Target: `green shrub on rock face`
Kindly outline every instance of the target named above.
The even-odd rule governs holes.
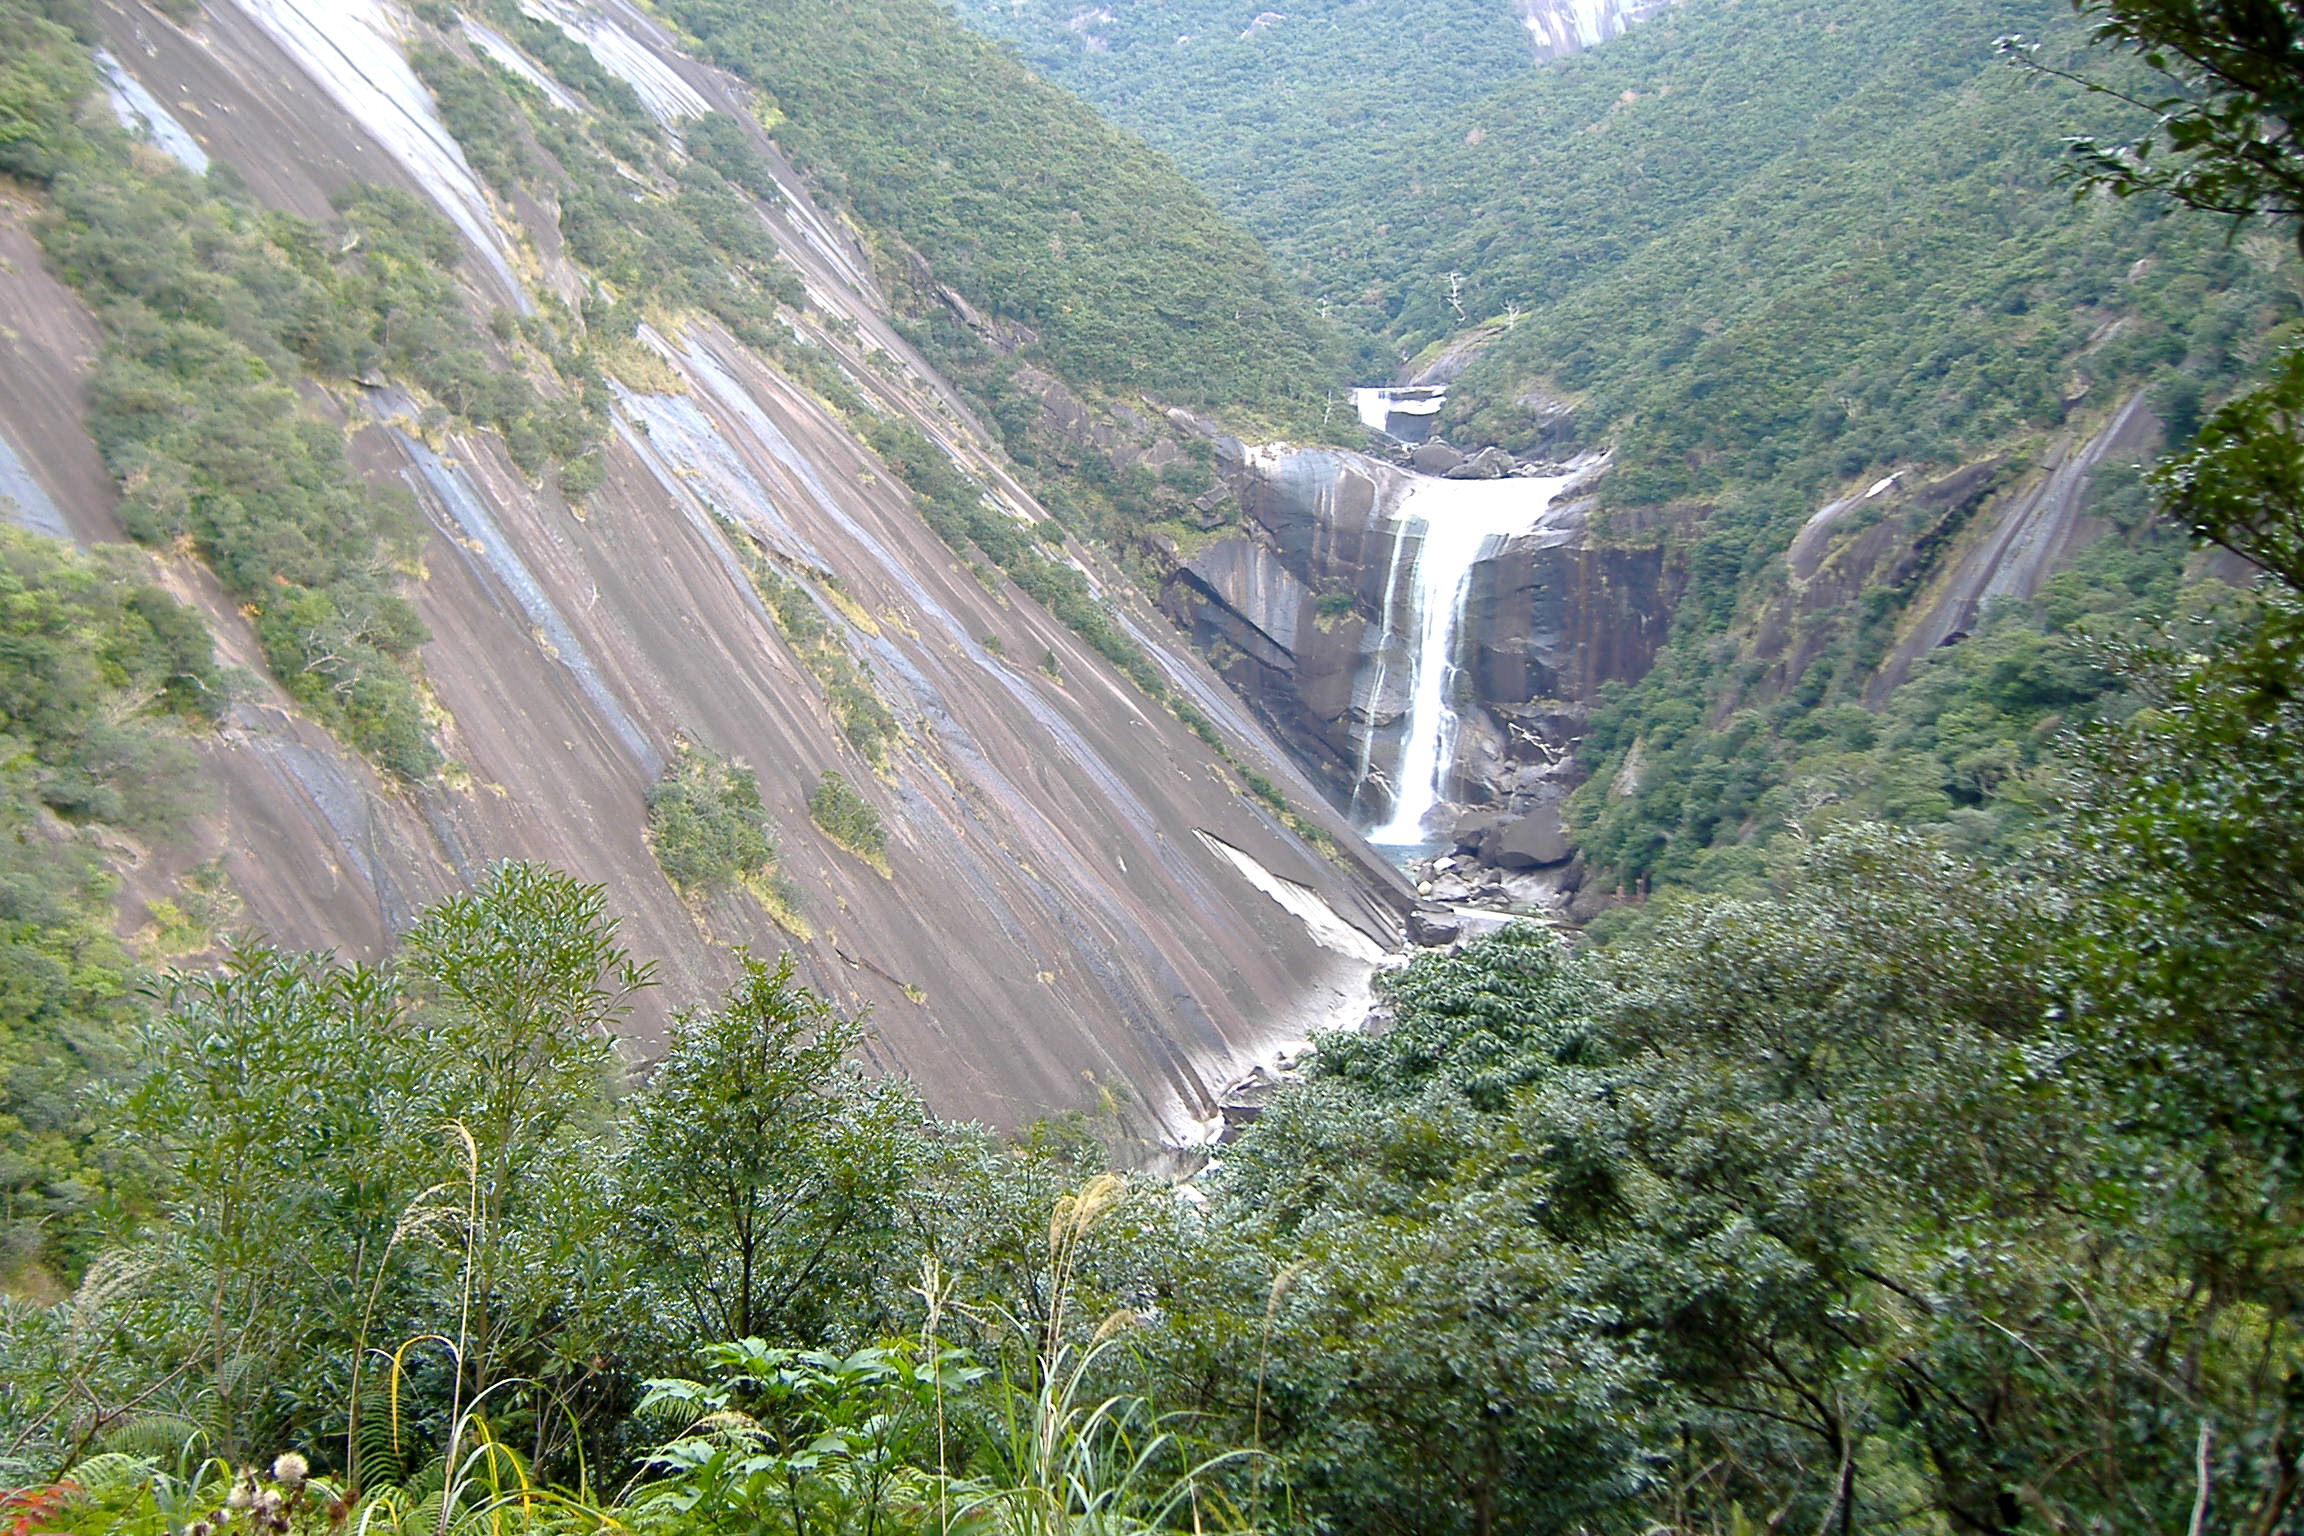
[[[878,813],[839,772],[826,771],[808,797],[811,819],[838,843],[886,871],[887,834]]]
[[[870,676],[800,582],[779,572],[750,539],[737,535],[734,545],[768,614],[795,655],[824,688],[826,702],[850,743],[876,768],[884,768],[903,734],[896,717],[877,693]]]
[[[699,899],[766,875],[774,865],[776,850],[753,770],[699,748],[683,747],[662,779],[648,791],[649,842],[668,879],[686,896]]]
[[[410,50],[409,63],[433,94],[443,120],[473,166],[500,196],[511,199],[539,170],[520,130],[519,109],[500,82],[486,71],[463,63],[438,45],[422,44]]]

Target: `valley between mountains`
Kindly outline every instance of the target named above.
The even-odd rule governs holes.
[[[14,1536],[1136,1536],[1235,1533],[2285,1533],[2304,1523],[2304,1109],[2304,719],[2304,9],[2279,0],[0,0],[0,1519]]]

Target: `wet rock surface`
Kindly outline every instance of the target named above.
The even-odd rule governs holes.
[[[183,850],[155,852],[122,873],[130,925],[192,865],[217,860],[252,924],[287,945],[381,956],[419,912],[503,858],[540,858],[603,886],[627,946],[664,966],[626,1025],[634,1055],[647,1055],[671,1009],[707,1002],[734,977],[738,949],[792,954],[800,977],[844,1012],[870,1015],[869,1063],[912,1074],[938,1112],[1010,1125],[1124,1089],[1132,1128],[1146,1137],[1189,1137],[1242,1066],[1356,1003],[1372,962],[1336,937],[1347,929],[1370,951],[1396,946],[1411,895],[1213,673],[1095,552],[1071,547],[1114,621],[1326,839],[1311,843],[1244,794],[1199,737],[1018,589],[971,572],[927,526],[897,477],[802,383],[713,323],[640,339],[654,354],[619,400],[598,489],[577,505],[521,474],[492,432],[457,432],[313,390],[307,408],[347,433],[351,461],[381,493],[412,497],[430,531],[408,594],[430,634],[423,660],[451,773],[417,787],[386,780],[263,679],[252,625],[195,559],[152,555],[153,579],[206,614],[222,660],[258,680],[201,752],[215,805]],[[464,180],[432,165],[375,80],[337,77],[280,40],[305,0],[223,0],[180,27],[114,0],[97,0],[104,40],[209,154],[242,168],[254,201],[319,219],[354,180],[394,186],[457,211]],[[758,216],[811,295],[792,324],[882,414],[910,421],[1022,520],[1043,516],[962,399],[894,327],[872,263],[763,135],[751,143],[783,190]],[[77,299],[47,274],[29,234],[38,206],[0,196],[0,433],[80,541],[118,541],[117,496],[81,415],[98,335]],[[685,739],[755,769],[799,915],[786,927],[742,890],[687,902],[665,880],[648,845],[645,797],[672,744]],[[745,560],[769,560],[827,593],[825,613],[901,729],[884,762],[863,760],[747,578]],[[522,202],[473,224],[460,278],[481,313],[575,283],[549,211]],[[1264,655],[1293,657],[1314,631],[1285,564],[1251,558],[1209,567],[1213,586],[1273,630]],[[642,12],[614,9],[667,88],[748,124],[750,92],[691,58]],[[887,826],[887,874],[854,857],[813,824],[807,794],[825,770],[843,772]],[[1178,429],[1155,411],[1117,407],[1081,427],[1144,437]],[[390,51],[400,32],[361,24],[360,48]],[[1213,838],[1251,859],[1263,885],[1209,850]],[[1042,407],[1061,416],[1079,399],[1047,378]],[[499,257],[509,241],[542,267],[508,274]]]
[[[1405,641],[1383,627],[1399,536],[1391,513],[1422,464],[1481,464],[1498,476],[1557,474],[1559,463],[1517,460],[1495,448],[1468,460],[1452,445],[1402,445],[1393,460],[1335,449],[1294,450],[1252,459],[1232,475],[1246,526],[1186,556],[1170,548],[1160,604],[1336,802],[1365,817],[1391,793],[1384,769],[1408,708]],[[1460,655],[1471,691],[1460,740],[1461,796],[1467,803],[1533,805],[1519,786],[1528,770],[1555,777],[1572,757],[1585,712],[1603,683],[1644,675],[1662,641],[1675,590],[1660,544],[1619,545],[1591,533],[1591,496],[1572,492],[1532,531],[1474,566]]]

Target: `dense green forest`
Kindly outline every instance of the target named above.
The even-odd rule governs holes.
[[[731,6],[712,0],[677,0],[666,12],[700,39],[703,54],[770,92],[784,116],[778,137],[870,225],[887,230],[926,254],[938,276],[986,312],[1030,329],[1052,366],[1083,385],[1238,411],[1286,426],[1311,418],[1339,381],[1330,339],[1257,248],[1166,163],[1003,54],[960,30],[936,0],[904,0],[863,11],[813,0]]]
[[[1118,0],[1095,8],[1055,0],[958,0],[952,8],[968,24],[1013,46],[1036,70],[1095,104],[1104,115],[1160,148],[1278,254],[1298,287],[1351,315],[1352,274],[1331,267],[1332,260],[1385,263],[1385,251],[1302,240],[1309,219],[1323,226],[1353,219],[1380,244],[1399,186],[1433,152],[1425,137],[1458,112],[1533,75],[1529,40],[1506,0],[1446,0],[1410,7],[1323,0],[1279,10],[1251,0]]]
[[[2108,465],[2091,494],[2113,536],[2034,602],[2008,606],[1969,649],[1928,659],[1886,700],[1876,672],[1935,569],[1928,561],[1802,623],[1830,635],[1800,678],[1766,681],[1753,636],[1787,588],[1783,554],[1816,508],[1893,471],[1911,481],[1997,455],[2006,492],[2065,434],[2091,433],[2140,388],[2182,441],[2201,411],[2278,349],[2299,312],[2296,259],[2276,235],[2230,233],[2159,195],[2073,197],[2065,140],[2088,134],[2112,142],[2151,126],[2149,114],[2068,74],[2151,96],[2139,61],[2087,47],[2086,22],[2056,0],[1691,1],[1588,53],[1538,67],[1497,6],[1443,19],[1381,7],[1311,7],[1259,28],[1246,6],[959,6],[959,11],[1178,156],[1354,337],[1360,367],[1376,378],[1454,338],[1480,342],[1440,424],[1452,440],[1552,456],[1605,446],[1603,538],[1663,548],[1678,587],[1672,640],[1646,679],[1603,700],[1583,749],[1591,777],[1568,816],[1587,860],[1611,886],[1751,881],[1796,810],[1879,817],[2002,848],[2029,823],[2048,746],[2063,724],[2134,707],[2125,684],[2067,643],[2216,601],[2145,504],[2129,466]],[[1909,513],[1900,535],[1941,561],[1959,530]],[[2019,34],[2034,45],[2018,68],[1998,43]]]

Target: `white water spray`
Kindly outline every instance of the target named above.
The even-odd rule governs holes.
[[[1506,540],[1535,526],[1560,492],[1579,476],[1568,475],[1494,480],[1452,480],[1422,477],[1413,480],[1398,507],[1382,650],[1388,651],[1396,633],[1405,641],[1410,666],[1408,719],[1394,773],[1395,796],[1388,821],[1368,834],[1368,841],[1380,845],[1415,845],[1429,840],[1424,821],[1447,795],[1461,724],[1453,704],[1465,608],[1476,563],[1499,552]],[[1408,599],[1404,622],[1396,627],[1390,594],[1404,589]]]

